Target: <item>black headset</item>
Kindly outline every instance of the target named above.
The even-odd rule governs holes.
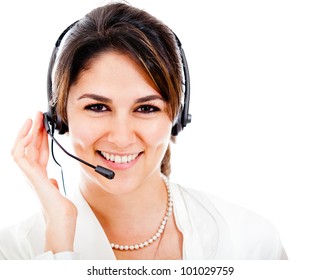
[[[47,80],[47,89],[48,107],[48,111],[44,115],[44,120],[47,131],[52,137],[56,129],[59,134],[63,134],[68,131],[68,127],[66,123],[62,121],[60,117],[56,111],[56,107],[51,104],[52,94],[52,77],[53,71],[60,45],[64,37],[73,27],[78,21],[76,21],[66,28],[61,34],[58,38],[55,44],[50,60],[48,69]],[[189,114],[190,90],[190,79],[187,61],[183,50],[182,45],[178,37],[173,33],[175,37],[180,54],[183,68],[184,78],[184,104],[180,110],[178,115],[172,128],[171,135],[176,137],[183,129],[187,124],[191,122],[191,114]]]

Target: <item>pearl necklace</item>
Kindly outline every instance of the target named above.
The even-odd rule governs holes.
[[[171,215],[173,207],[173,202],[169,183],[167,177],[161,173],[161,177],[165,184],[167,189],[168,201],[168,205],[165,216],[162,221],[155,235],[154,235],[149,239],[145,241],[138,244],[138,243],[134,245],[121,245],[113,243],[110,244],[112,248],[112,249],[119,250],[123,250],[127,251],[129,250],[133,251],[134,250],[138,250],[144,248],[148,246],[160,238],[161,234],[163,233],[169,217]]]

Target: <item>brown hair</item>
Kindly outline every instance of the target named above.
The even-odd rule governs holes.
[[[176,118],[181,107],[183,97],[182,94],[182,83],[181,60],[175,37],[171,30],[160,21],[151,15],[144,11],[123,3],[112,3],[93,10],[71,28],[68,34],[57,61],[53,84],[53,97],[52,102],[56,107],[57,113],[64,123],[68,124],[67,108],[66,110],[69,91],[71,85],[75,83],[80,73],[88,67],[91,61],[103,52],[111,50],[127,54],[142,67],[151,78],[166,102],[168,115],[172,121]],[[170,148],[169,146],[162,161],[161,168],[162,173],[169,176],[170,172]]]

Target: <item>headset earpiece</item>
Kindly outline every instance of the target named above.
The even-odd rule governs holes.
[[[192,117],[190,113],[189,115],[190,92],[190,78],[188,66],[186,57],[181,43],[179,39],[175,33],[173,33],[175,36],[177,44],[178,45],[182,63],[184,78],[184,100],[183,105],[180,110],[171,131],[171,136],[176,136],[185,128],[189,122],[190,124]]]

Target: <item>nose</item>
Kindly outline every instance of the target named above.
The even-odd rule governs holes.
[[[129,118],[118,116],[118,117],[111,118],[113,119],[107,124],[110,125],[110,126],[108,130],[109,131],[108,136],[108,141],[114,144],[118,147],[120,148],[124,148],[128,146],[134,142],[136,138],[133,123]]]

